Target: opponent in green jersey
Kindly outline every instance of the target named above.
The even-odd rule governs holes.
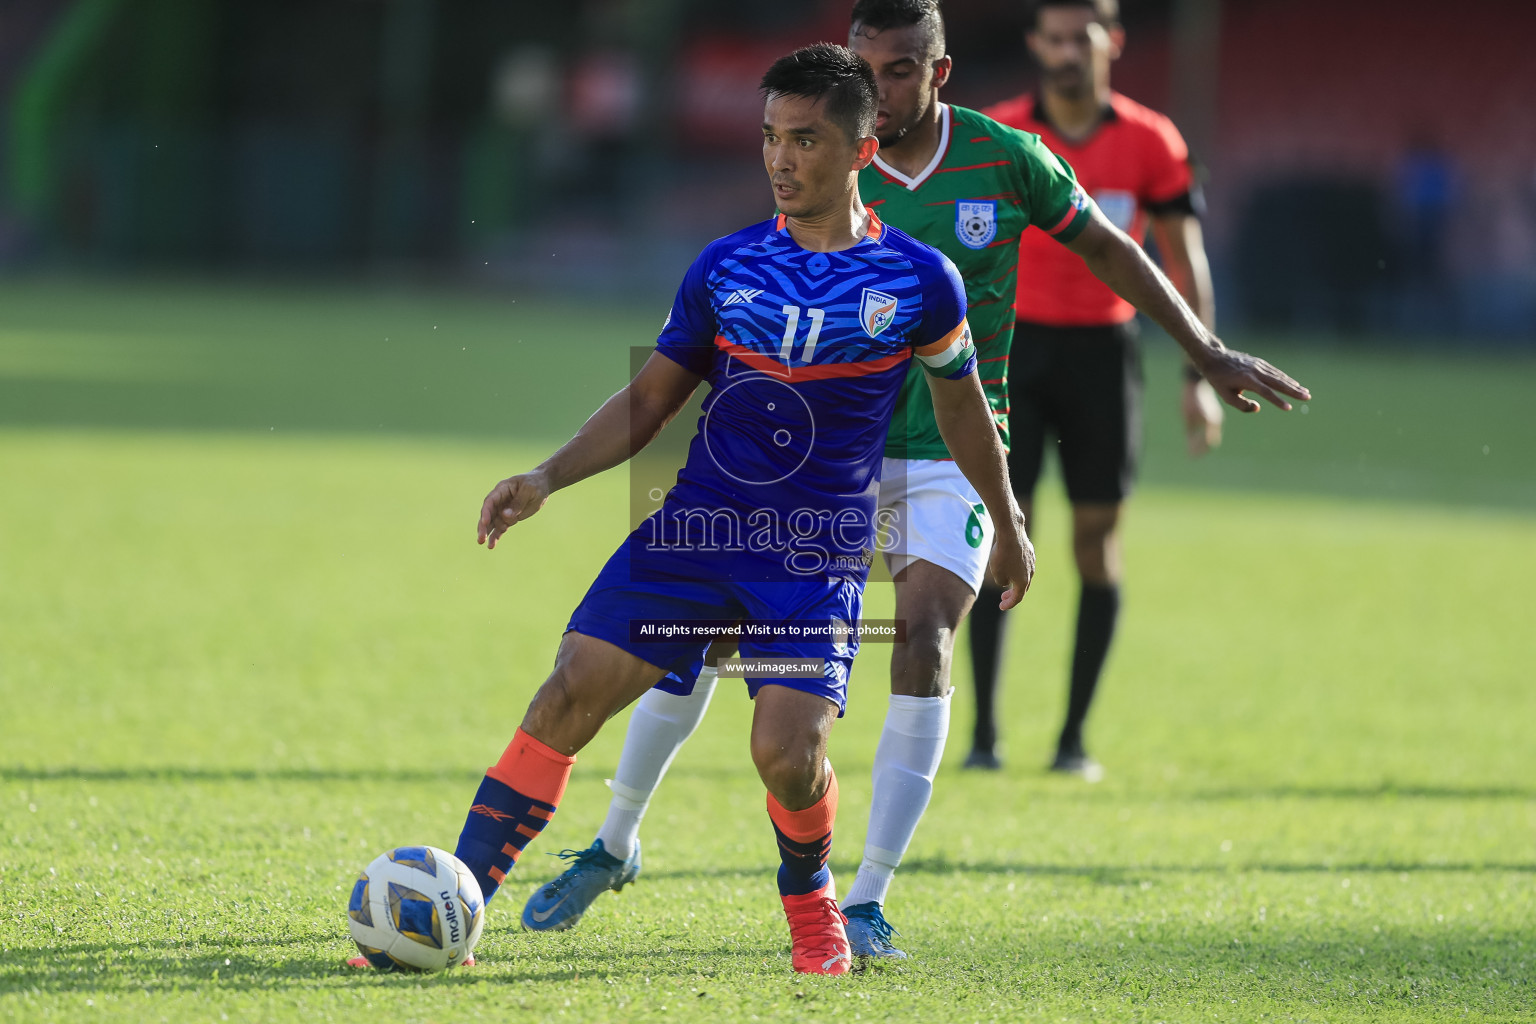
[[[1019,237],[1032,224],[1064,243],[1074,239],[1089,224],[1091,201],[1079,186],[1070,167],[1044,147],[1039,136],[1005,126],[973,110],[945,103],[939,108],[939,143],[930,163],[911,177],[877,157],[859,176],[859,190],[866,206],[875,209],[882,219],[943,252],[954,262],[965,282],[969,320],[978,354],[982,383],[1006,447],[1008,440],[1007,364],[1013,333]],[[886,457],[908,459],[945,459],[950,456],[940,436],[924,375],[913,366],[900,396],[887,438]]]
[[[1043,146],[1039,138],[938,100],[954,64],[945,51],[944,27],[937,0],[855,0],[848,45],[873,66],[881,95],[875,130],[881,149],[859,179],[861,197],[887,223],[944,252],[958,266],[967,287],[970,323],[983,369],[981,376],[1006,443],[1007,378],[1019,234],[1033,223],[1082,258],[1093,274],[1167,330],[1221,396],[1246,412],[1258,409],[1241,391],[1251,389],[1287,409],[1282,394],[1303,399],[1307,390],[1260,359],[1227,350],[1204,326],[1135,243],[1113,226],[1078,187],[1071,170]],[[842,901],[854,955],[903,960],[883,911],[890,883],[927,804],[948,728],[949,675],[954,634],[979,593],[986,563],[970,558],[973,532],[959,530],[970,497],[948,467],[925,387],[910,377],[887,443],[887,456],[904,459],[904,467],[889,466],[881,484],[881,507],[895,509],[905,524],[900,566],[887,554],[896,582],[896,618],[907,623],[906,642],[892,649],[891,702],[875,759],[866,845],[858,875]]]

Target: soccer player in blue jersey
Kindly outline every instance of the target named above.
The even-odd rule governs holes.
[[[1018,238],[1031,225],[1047,241],[1166,327],[1234,406],[1257,408],[1241,394],[1250,389],[1284,406],[1280,394],[1303,398],[1307,391],[1264,361],[1227,349],[1199,323],[1134,241],[1116,229],[1084,193],[1072,171],[1033,136],[939,99],[952,70],[938,0],[859,0],[852,7],[849,46],[873,65],[882,95],[875,129],[881,148],[859,179],[862,199],[888,222],[943,250],[965,274],[981,377],[1005,442],[1009,431],[1008,371]],[[948,732],[951,658],[956,630],[982,591],[990,542],[988,509],[953,463],[929,412],[927,385],[911,373],[888,439],[878,502],[903,536],[899,546],[883,552],[894,577],[896,618],[905,624],[905,641],[892,650],[889,705],[874,763],[864,858],[842,902],[854,955],[904,960],[883,908],[892,879],[928,804]],[[650,799],[677,751],[702,719],[716,675],[707,667],[691,688],[657,687],[636,703],[613,781],[609,812],[591,847],[572,856],[570,866],[529,898],[522,920],[529,930],[572,928],[602,892],[628,884],[640,871],[639,825]]]
[[[844,47],[819,43],[778,60],[765,75],[764,157],[779,215],[710,244],[687,271],[653,355],[626,388],[603,405],[568,443],[536,469],[504,480],[484,499],[477,539],[493,548],[510,527],[537,512],[554,492],[622,462],[650,442],[704,380],[711,386],[687,460],[662,507],[625,540],[580,603],[561,641],[554,670],[536,694],[515,736],[474,796],[456,851],[490,898],[560,802],[576,754],[611,716],[667,677],[695,679],[710,638],[686,636],[660,641],[644,635],[647,625],[709,620],[822,624],[814,636],[741,639],[742,656],[813,659],[821,669],[815,678],[747,677],[755,707],[751,741],[781,859],[778,876],[797,971],[838,975],[850,969],[849,948],[828,863],[838,788],[826,751],[829,728],[844,709],[847,678],[858,644],[845,628],[859,619],[863,587],[876,542],[876,500],[888,423],[912,359],[923,365],[945,443],[991,512],[997,533],[993,573],[1007,588],[1002,605],[1015,605],[1029,585],[1035,559],[1007,481],[1004,453],[978,378],[961,279],[943,254],[885,225],[860,200],[856,177],[874,156],[877,85],[870,66]]]

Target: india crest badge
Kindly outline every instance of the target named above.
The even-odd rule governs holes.
[[[894,322],[899,301],[895,296],[870,288],[864,288],[862,294],[860,321],[864,330],[871,338],[876,337]]]

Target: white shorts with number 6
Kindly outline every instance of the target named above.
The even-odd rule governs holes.
[[[977,493],[952,460],[908,460],[884,458],[878,501],[881,521],[885,528],[881,548],[892,576],[918,559],[946,568],[962,579],[978,594],[986,573],[995,529]]]

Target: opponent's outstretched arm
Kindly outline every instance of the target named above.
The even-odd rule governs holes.
[[[510,526],[535,514],[553,492],[624,462],[650,443],[687,402],[702,379],[662,354],[654,352],[632,381],[603,404],[565,445],[532,471],[500,481],[484,500],[478,522],[477,542],[492,548]]]
[[[1226,347],[1200,320],[1142,249],[1094,208],[1089,225],[1067,246],[1084,260],[1090,270],[1109,287],[1160,325],[1184,350],[1193,365],[1226,403],[1244,412],[1258,412],[1260,404],[1242,394],[1252,390],[1285,411],[1292,408],[1282,395],[1301,400],[1311,399],[1308,389],[1264,360]]]
[[[1035,553],[1026,531],[1025,518],[1014,497],[1008,477],[1006,459],[1001,440],[976,371],[956,380],[927,376],[938,429],[957,466],[980,495],[997,531],[990,568],[995,581],[1006,588],[999,606],[1005,610],[1017,605],[1030,585],[1035,569]]]

